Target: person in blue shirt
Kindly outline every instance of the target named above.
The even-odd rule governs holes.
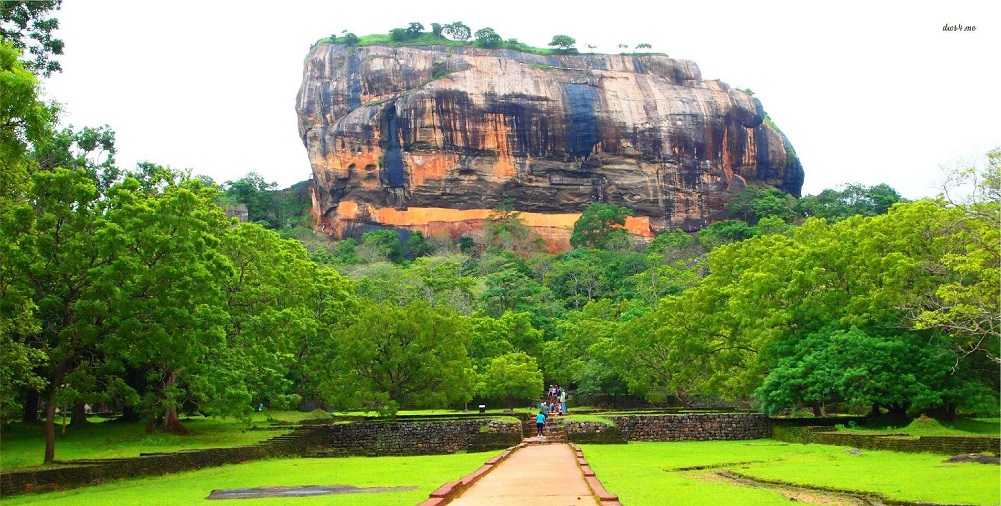
[[[546,416],[541,410],[537,415],[536,419],[537,435],[539,437],[543,436]]]

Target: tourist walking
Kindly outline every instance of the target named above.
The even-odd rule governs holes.
[[[567,393],[561,386],[559,389],[559,401],[561,408],[561,414],[567,414],[567,409],[566,405]]]
[[[537,436],[541,438],[544,434],[544,429],[546,416],[541,410],[537,415],[536,420]]]

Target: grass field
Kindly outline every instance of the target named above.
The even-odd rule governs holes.
[[[142,452],[162,452],[211,447],[229,447],[247,445],[282,434],[284,430],[248,430],[248,428],[270,426],[271,419],[281,422],[293,422],[316,417],[315,413],[302,413],[290,411],[254,413],[249,422],[228,418],[182,417],[181,422],[192,434],[181,436],[158,432],[147,435],[144,425],[136,423],[126,424],[103,421],[98,418],[92,418],[93,423],[81,428],[68,427],[65,436],[60,435],[61,427],[56,427],[56,460],[68,460],[86,458],[108,458],[137,456]],[[3,427],[0,437],[0,471],[40,465],[44,455],[44,426],[14,423]]]
[[[352,505],[363,504],[367,506],[414,505],[426,499],[432,491],[448,481],[454,481],[474,471],[498,452],[414,457],[358,457],[319,459],[280,459],[217,467],[155,478],[124,480],[97,486],[50,493],[18,496],[3,499],[4,506],[27,504],[61,505],[98,504],[102,506],[131,505],[159,505],[220,504],[205,499],[212,490],[218,489],[272,486],[326,485],[353,485],[359,487],[385,487],[418,486],[415,491],[328,495],[310,497],[247,499],[236,501],[242,505],[275,505],[293,502],[297,505]]]
[[[126,424],[110,422],[95,417],[89,418],[93,423],[81,428],[69,427],[65,436],[60,436],[61,428],[57,426],[56,459],[62,461],[85,458],[92,459],[131,457],[146,453],[249,445],[287,432],[291,427],[286,428],[279,424],[331,416],[322,412],[266,411],[253,413],[249,421],[242,421],[231,418],[181,417],[181,423],[192,432],[182,436],[158,432],[147,434],[143,424]],[[4,426],[0,435],[0,470],[4,471],[41,465],[44,454],[44,426],[15,423]],[[463,414],[463,411],[439,410],[400,411],[400,415],[432,415]],[[516,423],[518,418],[500,415],[502,409],[488,410],[493,419]],[[366,415],[360,412],[337,414],[357,416]],[[273,430],[250,430],[269,427]],[[376,417],[371,412],[367,416]]]
[[[738,505],[753,504],[768,505],[789,504],[790,500],[773,490],[736,485],[716,478],[711,472],[727,468],[752,477],[786,482],[802,486],[821,486],[879,494],[894,499],[952,504],[997,505],[1001,500],[1001,475],[997,466],[980,464],[944,464],[945,456],[862,450],[862,455],[847,454],[845,447],[789,444],[771,440],[749,441],[652,443],[631,443],[627,445],[581,445],[586,459],[610,492],[618,494],[622,503],[636,506],[665,504],[666,499],[673,505]],[[680,470],[698,466],[720,466],[705,470]]]
[[[914,419],[910,424],[905,427],[886,426],[864,427],[838,427],[839,431],[854,433],[876,434],[897,433],[915,436],[961,436],[980,435],[999,436],[1001,432],[1001,418],[959,418],[953,422],[944,422],[931,418],[923,417]]]

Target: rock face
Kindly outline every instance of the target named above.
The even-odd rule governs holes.
[[[430,234],[477,235],[490,211],[508,201],[553,249],[565,248],[574,220],[595,200],[632,208],[636,216],[625,225],[632,234],[648,237],[660,230],[675,228],[695,230],[720,217],[729,198],[748,184],[769,185],[799,196],[803,178],[802,168],[785,136],[766,123],[760,101],[717,80],[703,81],[696,63],[655,55],[542,55],[467,47],[352,47],[321,43],[309,51],[296,103],[300,135],[308,152],[315,179],[313,199],[318,229],[340,236],[356,234],[373,226],[402,227]]]

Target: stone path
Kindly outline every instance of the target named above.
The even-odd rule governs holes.
[[[489,506],[530,504],[552,506],[594,506],[598,504],[587,484],[578,465],[574,451],[566,444],[529,445],[516,451],[449,504],[456,506],[481,505]]]

